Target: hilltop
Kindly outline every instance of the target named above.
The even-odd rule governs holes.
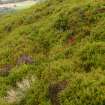
[[[104,105],[105,103],[105,49],[105,5],[104,1],[92,0],[84,1],[86,0],[47,0],[29,8],[12,14],[5,14],[0,16],[0,86],[0,105]]]

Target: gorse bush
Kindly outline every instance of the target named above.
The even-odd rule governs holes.
[[[70,82],[69,87],[65,89],[66,90],[61,93],[63,94],[60,94],[62,104],[65,105],[86,105],[90,104],[92,105],[96,105],[101,104],[99,105],[104,105],[105,100],[104,97],[104,87],[100,84],[104,84],[103,79],[104,79],[102,75],[101,76],[102,78],[100,78],[100,75],[103,71],[102,72],[99,68],[97,71],[94,71],[88,74],[86,74],[86,76],[83,74],[76,73],[75,75],[75,79],[77,80],[72,79],[74,80],[70,80]],[[100,80],[102,79],[102,81]],[[92,76],[94,77],[91,77]]]
[[[79,53],[80,60],[79,58],[80,66],[79,67],[83,68],[83,70],[89,71],[93,68],[95,68],[99,67],[103,69],[104,69],[104,63],[103,65],[104,59],[103,57],[105,53],[104,46],[104,41],[103,43],[99,42],[94,42],[96,43],[89,43],[82,48]]]
[[[55,21],[55,23],[54,27],[59,31],[61,32],[66,31],[67,31],[69,27],[68,26],[68,17],[66,16],[63,15],[65,14],[61,14],[57,17],[59,18]]]

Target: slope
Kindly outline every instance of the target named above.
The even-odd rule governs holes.
[[[1,98],[0,101],[1,105],[90,105],[105,105],[105,63],[104,65],[105,57],[105,33],[104,29],[105,19],[105,3],[102,1],[94,1],[90,0],[86,1],[82,0],[49,0],[32,7],[26,10],[12,14],[7,14],[0,17],[0,83],[1,85],[0,90],[0,94]]]

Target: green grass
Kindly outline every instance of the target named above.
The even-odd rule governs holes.
[[[105,42],[105,3],[100,1],[94,2],[91,0],[85,1],[87,0],[52,0],[54,1],[49,0],[38,4],[28,9],[11,14],[6,14],[0,17],[0,67],[5,64],[9,64],[13,65],[13,66],[8,76],[0,76],[0,105],[52,105],[49,95],[49,87],[53,84],[59,83],[59,81],[67,80],[68,84],[66,88],[58,94],[58,97],[61,105],[104,105],[105,103]],[[34,62],[33,64],[25,64],[17,65],[17,59],[23,54],[31,56]],[[8,102],[8,99],[3,99],[8,96],[8,90],[13,96],[11,100],[15,99],[15,94],[11,93],[11,89],[16,91],[16,99],[18,100],[11,103]],[[24,79],[30,82],[32,78],[30,77],[34,77],[36,79],[28,86],[30,87],[25,89],[24,84]],[[16,84],[20,83],[23,87],[25,91]]]

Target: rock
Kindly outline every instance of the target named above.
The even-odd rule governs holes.
[[[98,8],[97,10],[96,8],[96,13],[105,13],[105,8]]]
[[[0,69],[0,76],[8,76],[11,69],[12,69],[12,65],[10,64],[5,64],[1,66]]]
[[[17,63],[17,65],[24,64],[32,64],[33,62],[32,57],[29,56],[24,54],[25,55],[22,55],[18,58]]]
[[[63,81],[61,81],[55,84],[50,85],[49,88],[49,95],[52,105],[60,105],[59,98],[58,97],[58,93],[66,88],[68,82],[65,80]]]

